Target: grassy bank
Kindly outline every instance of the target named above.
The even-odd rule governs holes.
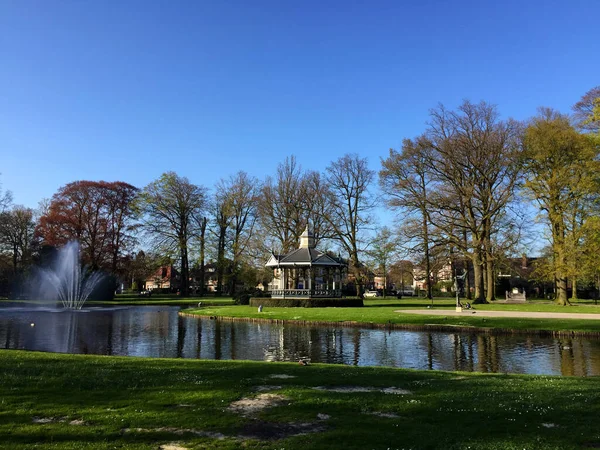
[[[579,332],[600,333],[600,321],[577,319],[544,319],[493,317],[483,317],[471,314],[458,317],[446,316],[403,314],[401,309],[421,309],[431,305],[431,300],[406,298],[408,299],[385,299],[365,300],[365,306],[361,308],[265,308],[260,314],[256,308],[247,306],[207,306],[191,309],[187,312],[204,316],[238,318],[285,320],[320,322],[355,322],[367,324],[408,325],[419,327],[431,325],[441,326],[472,327],[487,329],[496,328],[500,329],[521,330],[575,331]],[[569,307],[560,307],[550,302],[537,301],[524,304],[502,304],[476,305],[476,310],[486,310],[536,312],[551,312],[600,314],[600,307],[589,301],[577,303]],[[435,299],[432,308],[451,311],[455,308],[454,299]]]
[[[164,295],[158,295],[149,297],[145,297],[134,295],[117,295],[112,301],[86,301],[85,306],[113,306],[122,305],[145,306],[177,306],[188,307],[197,306],[200,302],[205,306],[210,305],[217,306],[234,305],[234,300],[230,297],[192,297],[182,298],[174,294],[171,295],[168,294]],[[39,301],[34,299],[24,300],[18,300],[0,299],[0,305],[4,302],[17,303],[21,303],[25,305],[47,305],[48,301]]]
[[[147,297],[132,295],[116,295],[113,301],[104,301],[100,302],[90,301],[85,304],[92,305],[166,305],[190,307],[191,306],[197,306],[200,301],[204,305],[233,305],[235,301],[230,297],[216,297],[212,296],[198,297],[187,297],[183,298],[175,294],[160,294]]]
[[[209,448],[305,449],[309,448],[380,449],[396,448],[491,449],[552,449],[599,448],[600,436],[596,423],[600,408],[600,379],[414,371],[398,369],[228,361],[179,360],[107,357],[0,351],[0,449],[39,448],[73,449],[100,448],[155,449],[168,444],[180,449]]]

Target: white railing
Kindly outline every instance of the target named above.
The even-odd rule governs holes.
[[[271,291],[271,298],[314,298],[319,297],[323,298],[334,297],[341,297],[341,290],[323,290],[295,289],[275,289]]]

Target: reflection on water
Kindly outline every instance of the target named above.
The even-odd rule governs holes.
[[[296,361],[304,357],[316,362],[366,366],[385,366],[437,370],[450,370],[583,376],[600,375],[600,340],[588,338],[545,338],[534,336],[490,336],[481,334],[319,327],[220,321],[179,316],[177,307],[139,307],[103,308],[75,311],[44,309],[0,308],[0,347],[8,349],[22,349],[55,352],[176,358],[233,359],[276,361]]]

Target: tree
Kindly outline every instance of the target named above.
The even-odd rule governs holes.
[[[475,285],[475,303],[482,303],[494,299],[494,256],[493,235],[498,219],[505,215],[508,205],[513,201],[516,187],[521,174],[520,143],[520,124],[512,120],[500,121],[496,107],[483,102],[476,104],[466,101],[454,112],[440,106],[430,112],[431,119],[422,144],[431,149],[430,171],[438,184],[435,194],[429,198],[436,209],[435,226],[446,233],[449,247],[461,250],[464,255],[472,260]]]
[[[13,273],[15,276],[29,264],[31,256],[31,247],[35,226],[32,209],[20,206],[16,206],[1,213],[0,214],[0,249],[5,252],[11,255]]]
[[[575,123],[581,129],[588,132],[595,133],[600,137],[600,86],[596,86],[588,91],[573,107]]]
[[[285,159],[284,163],[278,165],[276,180],[268,177],[262,187],[259,205],[259,212],[262,226],[280,247],[281,253],[287,253],[296,248],[302,233],[306,227],[307,219],[306,215],[307,207],[307,198],[304,180],[306,175],[302,169],[297,163],[295,157],[291,156]]]
[[[219,233],[218,240],[219,247],[218,252],[218,261],[224,262],[225,251],[229,250],[231,258],[231,294],[235,293],[241,263],[254,229],[257,218],[257,203],[260,187],[256,179],[250,176],[245,172],[241,171],[227,180],[221,180],[216,187],[217,201],[216,221]],[[231,234],[229,241],[231,245],[229,249],[225,248],[226,234],[229,228]]]
[[[552,261],[557,293],[556,300],[559,305],[568,305],[567,292],[567,278],[577,276],[576,259],[576,251],[580,246],[580,231],[586,221],[592,196],[599,191],[597,175],[600,170],[597,150],[588,137],[577,132],[567,117],[549,109],[541,109],[539,115],[532,119],[524,134],[524,161],[526,169],[525,187],[542,212],[550,229],[552,252]]]
[[[181,278],[180,295],[189,296],[189,263],[188,254],[190,241],[197,233],[197,226],[206,206],[206,191],[204,187],[192,184],[186,177],[179,177],[175,172],[166,172],[158,179],[152,182],[143,189],[138,196],[135,205],[135,209],[140,215],[143,229],[151,236],[159,247],[176,251],[179,255]]]
[[[430,213],[433,209],[430,199],[430,190],[434,180],[431,173],[430,166],[431,160],[430,147],[422,136],[414,141],[407,139],[403,141],[402,153],[390,148],[388,159],[382,160],[382,168],[379,174],[379,182],[382,189],[387,198],[388,205],[402,215],[403,230],[408,242],[416,240],[416,244],[410,248],[411,252],[424,255],[425,272],[426,274],[427,298],[432,299],[431,264],[430,250],[431,244],[430,236],[431,220]]]
[[[116,275],[119,271],[118,263],[125,250],[131,248],[136,243],[136,239],[132,233],[135,228],[133,222],[134,214],[132,206],[138,191],[136,187],[123,182],[115,182],[105,185],[105,191],[106,211],[108,222],[109,248],[111,255],[111,272]]]
[[[397,253],[398,247],[397,243],[391,231],[388,227],[384,227],[376,232],[376,236],[371,243],[370,249],[366,251],[367,255],[373,260],[373,265],[376,269],[380,270],[383,275],[384,281],[383,296],[385,299],[388,282],[388,274],[392,260]]]
[[[9,207],[12,202],[12,195],[11,191],[3,191],[1,185],[0,186],[0,212],[4,211],[5,209]]]
[[[349,256],[349,269],[354,277],[358,297],[363,297],[364,275],[360,258],[360,253],[364,250],[365,244],[363,233],[369,226],[369,214],[374,206],[374,201],[368,191],[374,177],[374,171],[369,169],[367,159],[348,154],[329,164],[326,170],[327,174],[326,178],[329,186],[329,213],[326,217],[334,232],[335,237]]]
[[[56,247],[61,246],[72,240],[80,241],[82,260],[94,269],[102,268],[116,274],[120,257],[131,247],[135,241],[131,233],[133,216],[131,205],[138,189],[124,182],[84,181],[76,181],[63,186],[54,195],[42,214],[36,232],[42,239],[44,244]]]
[[[276,179],[268,177],[262,186],[258,202],[259,224],[272,245],[268,250],[274,250],[274,246],[283,253],[287,253],[297,248],[301,235],[309,223],[315,240],[315,246],[322,240],[333,237],[333,231],[326,217],[328,213],[328,186],[324,179],[319,172],[302,170],[295,157],[291,156],[278,166]]]

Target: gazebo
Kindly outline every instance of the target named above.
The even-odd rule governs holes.
[[[277,255],[273,253],[265,266],[274,269],[274,278],[272,283],[271,298],[296,298],[300,299],[313,298],[333,298],[342,296],[341,285],[342,277],[347,265],[340,259],[319,251],[315,249],[315,241],[314,236],[307,227],[301,236],[300,247],[285,255]]]

